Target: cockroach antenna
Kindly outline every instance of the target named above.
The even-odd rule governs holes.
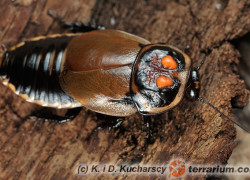
[[[201,97],[198,97],[197,99],[205,104],[209,105],[211,107],[221,115],[228,120],[236,124],[236,125],[240,127],[249,133],[250,133],[250,131],[249,126],[245,126],[239,122],[236,122],[238,121],[232,119],[227,116],[221,111],[213,105]],[[204,57],[201,62],[199,66],[196,68],[195,68],[197,71],[198,72],[204,63],[206,59],[206,57]]]
[[[198,71],[199,71],[201,67],[204,63],[206,59],[206,55],[202,60],[200,64],[196,69]]]

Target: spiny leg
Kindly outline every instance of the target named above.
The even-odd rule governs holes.
[[[72,121],[80,112],[82,109],[82,107],[78,107],[76,108],[68,109],[65,115],[66,116],[61,116],[53,114],[49,108],[45,108],[41,110],[35,112],[29,116],[27,117],[30,118],[35,118],[39,121],[45,121],[54,122],[60,124],[58,123],[63,123],[68,121]]]
[[[150,116],[145,116],[143,117],[144,121],[144,125],[146,126],[146,133],[145,140],[145,144],[143,148],[143,149],[145,148],[146,150],[146,148],[149,144],[153,144],[154,143],[153,134],[152,120]]]
[[[95,24],[84,23],[76,21],[76,22],[71,23],[67,22],[61,17],[57,15],[54,11],[50,10],[48,11],[48,15],[49,15],[57,21],[58,21],[61,27],[67,29],[68,29],[72,32],[74,33],[81,32],[87,32],[95,30],[102,30],[106,28],[104,26],[100,26]]]
[[[125,117],[118,117],[105,115],[97,113],[97,119],[98,117],[97,125],[91,132],[86,139],[89,141],[93,134],[98,131],[100,130],[107,129],[110,131],[114,129],[114,131],[120,130],[119,131],[119,132],[116,137],[117,137],[122,133],[124,132],[124,127],[122,125],[125,119]]]

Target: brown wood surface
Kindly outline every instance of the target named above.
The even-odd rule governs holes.
[[[103,116],[98,115],[94,112],[84,109],[74,121],[58,125],[47,122],[38,122],[34,120],[22,121],[25,117],[41,107],[25,101],[0,84],[0,179],[82,179],[75,172],[80,162],[101,164],[102,163],[116,164],[121,163],[165,164],[174,158],[184,159],[189,163],[201,163],[205,164],[226,163],[236,145],[235,138],[236,133],[234,124],[224,119],[211,108],[200,102],[191,102],[185,99],[178,107],[166,113],[151,118],[153,137],[150,143],[146,144],[145,137],[146,133],[145,118],[138,114],[127,118],[124,122],[121,129],[111,130],[106,129],[92,132],[99,122],[103,121]],[[248,97],[248,92],[238,74],[237,66],[240,54],[230,42],[250,31],[250,4],[249,0],[186,1],[132,0],[125,1],[107,0],[56,0],[18,0],[14,1],[6,0],[0,0],[0,41],[9,47],[21,41],[37,36],[65,32],[47,14],[48,9],[52,9],[69,21],[94,21],[107,27],[126,31],[140,36],[154,42],[166,42],[174,45],[182,49],[189,45],[188,53],[196,67],[204,56],[208,58],[200,71],[201,75],[201,96],[223,111],[227,115],[233,119],[231,102],[241,108],[246,104]],[[116,175],[92,174],[84,177],[88,179],[94,179],[98,176],[104,179],[117,178],[135,178],[135,175],[122,176]],[[198,177],[187,176],[191,179]],[[140,177],[141,180],[148,176]]]

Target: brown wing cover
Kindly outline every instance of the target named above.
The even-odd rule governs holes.
[[[83,34],[72,40],[67,49],[66,63],[66,67],[71,70],[76,72],[83,71],[89,71],[103,69],[110,69],[126,65],[133,63],[137,54],[140,49],[139,43],[144,44],[148,44],[150,42],[137,36],[120,31],[114,30],[104,30],[102,31],[94,31],[87,33]]]
[[[104,30],[102,31],[95,31],[83,34],[73,39],[67,48],[65,65],[64,70],[61,76],[61,84],[64,90],[74,97],[84,106],[97,112],[115,116],[127,116],[136,112],[133,102],[126,96],[129,92],[129,87],[132,65],[135,60],[138,53],[141,48],[139,44],[148,44],[149,42],[143,39],[133,35],[119,31],[111,30]]]

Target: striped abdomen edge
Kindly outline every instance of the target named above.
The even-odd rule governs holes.
[[[59,76],[63,67],[65,57],[66,48],[68,44],[75,35],[62,35],[60,36],[40,37],[17,45],[4,53],[0,66],[0,75],[2,79],[4,84],[8,86],[17,94],[23,97],[28,101],[33,102],[39,104],[43,106],[59,108],[71,108],[81,106],[75,99],[64,92],[61,87],[59,80]]]

